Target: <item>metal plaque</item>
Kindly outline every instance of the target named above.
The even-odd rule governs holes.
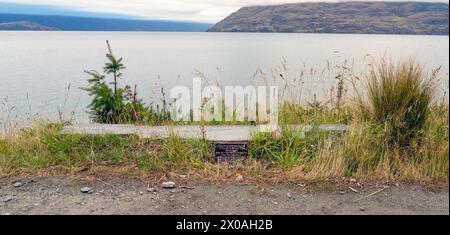
[[[249,154],[248,153],[248,143],[244,141],[242,142],[216,142],[215,145],[215,157],[217,162],[220,163],[230,163],[247,158]]]

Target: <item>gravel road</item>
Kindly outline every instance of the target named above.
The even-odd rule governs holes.
[[[255,215],[264,214],[281,215],[300,214],[443,214],[449,215],[449,194],[448,189],[440,192],[433,192],[418,186],[391,186],[385,189],[381,187],[356,188],[339,191],[318,192],[312,193],[300,186],[285,185],[268,187],[241,185],[233,185],[217,186],[205,184],[179,185],[173,189],[163,189],[159,186],[151,190],[143,181],[124,179],[117,179],[86,181],[64,177],[54,177],[50,178],[29,178],[16,181],[9,179],[0,179],[0,215],[29,214],[146,214],[159,215],[196,214]]]

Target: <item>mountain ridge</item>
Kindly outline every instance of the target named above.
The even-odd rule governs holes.
[[[15,30],[34,31],[55,31],[60,29],[44,26],[36,23],[25,21],[20,21],[18,22],[12,22],[4,23],[0,23],[0,30]]]
[[[76,16],[44,15],[16,14],[0,14],[0,24],[23,22],[28,22],[45,27],[58,29],[64,31],[154,31],[177,32],[204,32],[212,25],[202,23],[175,21],[153,20],[121,19],[109,18],[80,17]]]
[[[208,30],[210,32],[274,32],[297,33],[340,33],[375,34],[416,34],[449,35],[449,15],[447,3],[405,2],[345,2],[333,3],[329,2],[315,3],[309,3],[294,3],[278,5],[260,6],[253,6],[243,7],[215,25]]]

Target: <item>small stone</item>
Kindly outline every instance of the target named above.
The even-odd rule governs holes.
[[[173,182],[165,182],[162,184],[162,188],[168,189],[172,189],[176,187],[176,184]]]
[[[183,174],[178,176],[183,179],[187,178],[187,175]]]
[[[156,188],[155,188],[147,188],[147,192],[153,193],[158,191],[157,190]]]
[[[339,195],[345,195],[345,192],[343,191],[338,192],[341,194]]]
[[[271,202],[275,205],[278,205],[278,202],[274,201]]]
[[[3,200],[4,204],[5,203],[9,202],[13,200],[13,198],[9,197],[4,199]]]
[[[358,181],[355,179],[350,179],[351,184],[352,183],[356,183]]]
[[[293,196],[289,193],[286,193],[286,195],[290,200],[292,197]]]
[[[360,207],[359,210],[363,212],[367,210],[363,207]]]
[[[240,182],[244,181],[244,177],[241,175],[240,175],[236,177],[236,181],[239,182]]]
[[[192,186],[185,186],[181,187],[181,188],[189,190],[193,190],[196,188]],[[181,192],[186,192],[184,190]]]
[[[21,182],[16,182],[16,184],[15,182],[13,186],[16,188],[22,187],[24,184]]]
[[[92,194],[94,192],[93,188],[89,187],[83,187],[82,189],[81,187],[81,192],[87,194]]]

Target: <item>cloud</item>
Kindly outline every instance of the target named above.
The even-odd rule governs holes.
[[[205,22],[214,23],[224,18],[233,12],[244,6],[255,5],[263,5],[302,2],[318,2],[324,0],[75,0],[18,0],[0,0],[0,2],[14,3],[53,6],[73,10],[92,12],[120,14],[128,15],[151,19],[176,20]],[[420,0],[431,2],[449,2],[449,0]],[[335,2],[340,0],[329,0]]]

